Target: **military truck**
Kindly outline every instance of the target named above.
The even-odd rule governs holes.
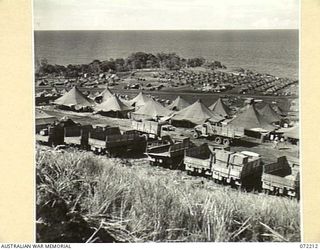
[[[145,154],[146,154],[151,165],[155,165],[164,167],[172,169],[177,169],[182,167],[185,150],[189,149],[193,144],[188,137],[172,140],[169,136],[165,136],[158,145],[148,147]]]
[[[204,123],[200,125],[198,125],[194,128],[193,137],[194,138],[196,139],[202,137],[206,137],[214,140],[216,144],[222,144],[226,146],[229,146],[234,140],[238,140],[242,138],[244,135],[244,128],[237,128],[230,125],[223,126],[223,125],[215,123],[207,122]]]
[[[132,120],[132,127],[133,129],[145,134],[148,135],[148,138],[155,139],[159,137],[161,137],[161,128],[163,126],[159,123],[154,121],[144,120],[140,122],[138,121]]]
[[[258,186],[261,178],[262,167],[261,156],[255,153],[247,151],[237,152],[232,152],[220,147],[208,146],[208,144],[203,144],[200,146],[186,150],[184,159],[185,169],[189,174],[200,174],[212,177],[215,182],[229,184],[236,186],[240,186],[253,187]]]
[[[105,125],[97,125],[89,132],[89,145],[92,151],[96,153],[107,154],[111,156],[119,156],[130,151],[134,150],[138,152],[144,152],[147,144],[147,140],[146,136],[141,135],[138,131],[134,130],[127,131],[121,134],[119,127],[112,127]]]
[[[262,188],[267,194],[285,195],[299,198],[300,193],[299,190],[300,185],[299,176],[299,164],[297,160],[292,160],[290,161],[284,156],[278,158],[276,162],[267,164],[263,167],[262,180]]]

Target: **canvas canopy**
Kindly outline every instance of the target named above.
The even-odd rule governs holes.
[[[273,106],[272,107],[272,108],[278,115],[283,116],[284,114],[284,113],[280,107],[276,105],[275,105]]]
[[[101,102],[105,102],[103,101],[109,100],[107,99],[114,96],[112,92],[111,92],[109,88],[106,88],[103,92],[95,97],[95,100]]]
[[[88,99],[89,98],[93,100],[95,100],[95,98],[99,96],[101,93],[100,94],[97,90],[97,92],[92,92],[88,95]]]
[[[126,112],[130,111],[134,109],[133,107],[130,107],[123,103],[118,97],[114,96],[112,96],[105,101],[100,104],[97,104],[94,108],[95,111],[99,112]]]
[[[141,92],[136,96],[136,97],[129,101],[130,105],[135,107],[139,107],[144,105],[149,101],[153,99],[149,97]]]
[[[141,106],[138,110],[133,113],[133,117],[134,119],[141,118],[152,118],[168,116],[172,114],[174,112],[170,110],[161,105],[161,104],[150,98],[151,99],[144,104],[146,105]]]
[[[170,110],[179,111],[189,106],[191,104],[187,102],[187,101],[183,99],[179,96],[171,103],[171,104],[166,107]]]
[[[41,125],[50,124],[58,120],[57,119],[57,118],[51,115],[50,115],[43,111],[38,109],[36,109],[35,112],[35,121],[36,125]]]
[[[66,93],[61,97],[55,100],[54,103],[60,105],[69,107],[74,106],[79,107],[77,108],[89,107],[93,105],[93,101],[85,96],[76,86]]]
[[[222,120],[222,117],[218,116],[215,114],[200,101],[202,100],[197,100],[196,102],[189,106],[177,112],[172,116],[171,120],[174,121],[185,121],[190,122],[196,124],[201,124],[205,122],[205,121],[209,119],[213,122],[217,122]]]
[[[257,111],[254,104],[249,104],[246,109],[237,115],[229,124],[247,129],[248,130],[255,130],[260,129],[259,132],[262,129],[266,131],[271,131],[275,129],[275,127],[271,125],[271,122],[269,121]]]
[[[299,127],[297,124],[296,126],[289,128],[282,128],[278,130],[278,132],[283,133],[284,136],[289,138],[298,139],[299,139]]]
[[[228,106],[224,103],[223,102],[221,98],[218,99],[218,100],[209,107],[209,109],[215,113],[215,114],[220,115],[223,117],[229,116],[230,114],[230,110]]]
[[[270,104],[267,104],[257,111],[267,120],[272,123],[273,122],[278,122],[282,119],[281,118],[277,113],[271,106]]]

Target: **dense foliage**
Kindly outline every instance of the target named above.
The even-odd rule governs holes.
[[[103,61],[95,60],[88,64],[75,65],[71,64],[67,65],[66,67],[62,65],[50,65],[47,59],[36,60],[36,75],[39,76],[50,74],[68,77],[77,77],[86,74],[97,74],[105,72],[124,72],[138,69],[159,68],[163,68],[172,70],[176,70],[187,67],[193,67],[204,66],[212,69],[226,67],[217,61],[208,62],[203,57],[186,59],[181,57],[174,53],[158,53],[155,55],[150,53],[136,52],[125,58],[111,59]]]

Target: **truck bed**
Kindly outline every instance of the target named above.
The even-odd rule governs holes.
[[[267,185],[281,188],[285,187],[291,189],[295,189],[298,185],[298,180],[296,180],[296,177],[292,175],[290,175],[283,177],[278,176],[270,174],[267,174],[263,173],[262,178],[262,180],[266,186]]]
[[[49,142],[49,136],[47,135],[44,136],[39,134],[36,134],[35,139],[36,137],[36,141],[47,143]]]
[[[69,137],[65,137],[64,140],[66,144],[68,144],[81,145],[81,136],[67,136]]]

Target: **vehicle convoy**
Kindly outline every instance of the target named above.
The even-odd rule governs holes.
[[[158,145],[148,147],[145,154],[146,154],[151,165],[155,165],[160,166],[167,167],[171,169],[177,169],[182,167],[185,150],[195,145],[190,141],[190,139],[186,137],[182,139],[173,141],[169,136],[164,136]]]
[[[134,151],[144,153],[147,145],[147,139],[144,135],[140,135],[139,131],[132,130],[121,133],[119,127],[111,127],[107,125],[82,125],[74,122],[70,119],[66,119],[50,125],[46,128],[41,130],[36,136],[36,140],[51,146],[66,145],[75,146],[86,149],[89,149],[97,153],[103,153],[112,156],[118,156],[129,151]]]
[[[265,164],[262,160],[260,155],[256,153],[247,151],[235,152],[230,151],[230,147],[222,145],[209,145],[206,143],[199,146],[195,146],[188,137],[172,138],[168,135],[156,139],[152,139],[144,134],[137,130],[132,130],[121,132],[119,127],[111,127],[107,125],[82,125],[66,118],[57,121],[45,128],[36,130],[36,141],[52,146],[67,145],[75,146],[101,154],[105,154],[112,157],[117,156],[121,156],[129,152],[142,153],[146,154],[151,165],[155,165],[175,169],[186,170],[188,174],[206,176],[221,184],[228,184],[235,187],[243,187],[248,189],[263,190],[269,194],[282,195],[299,198],[299,163],[293,159],[289,159],[285,156],[278,158],[276,162]]]
[[[287,158],[283,156],[278,158],[276,162],[269,164],[264,165],[263,169],[262,178],[261,177],[262,183],[262,188],[266,193],[273,194],[286,195],[299,198],[299,190],[300,186],[299,175],[299,163],[293,160],[294,161],[289,162]]]
[[[185,169],[190,174],[200,174],[212,177],[215,182],[222,183],[227,183],[235,186],[256,187],[261,180],[262,164],[260,155],[249,151],[236,152],[232,152],[222,148],[216,148],[203,143],[203,145],[186,150],[184,159]]]
[[[196,126],[194,129],[193,137],[196,139],[200,137],[205,137],[214,139],[215,143],[218,144],[222,144],[226,146],[229,146],[235,140],[241,139],[244,135],[244,129],[231,126],[232,125],[222,126],[222,125],[209,122],[205,122],[205,123]]]

